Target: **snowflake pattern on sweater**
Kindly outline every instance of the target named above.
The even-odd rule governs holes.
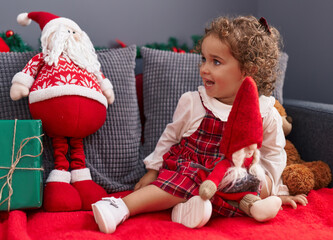
[[[59,58],[58,64],[48,65],[44,60],[43,53],[39,53],[32,58],[26,65],[22,71],[23,74],[28,75],[34,79],[34,81],[31,86],[29,99],[30,103],[36,102],[48,99],[53,97],[57,97],[65,95],[78,95],[94,99],[100,102],[107,107],[107,101],[103,94],[99,80],[95,74],[89,72],[75,64],[72,60],[62,54]],[[101,73],[102,81],[109,80]]]
[[[36,77],[35,81],[31,88],[31,92],[38,90],[45,89],[50,87],[68,85],[76,85],[86,87],[102,93],[100,86],[96,77],[94,74],[90,73],[73,63],[70,59],[63,56],[60,56],[57,66],[53,65],[49,66],[50,65],[45,64],[42,53],[39,53],[30,60],[22,72],[26,73],[33,77]]]

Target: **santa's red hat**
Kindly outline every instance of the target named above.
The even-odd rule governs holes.
[[[0,37],[0,52],[9,52],[10,50],[9,46],[8,46],[4,40]]]
[[[31,19],[38,23],[42,31],[42,33],[52,26],[62,24],[64,24],[78,31],[81,30],[79,26],[73,21],[70,19],[62,17],[60,17],[51,13],[45,12],[32,12],[28,13],[22,13],[17,16],[17,21],[20,25],[25,26],[29,25],[31,23]]]
[[[232,159],[232,154],[237,151],[253,144],[257,144],[259,149],[262,143],[263,137],[263,133],[262,118],[260,113],[258,92],[256,84],[251,77],[246,77],[238,91],[226,124],[221,144],[220,149],[227,159]]]

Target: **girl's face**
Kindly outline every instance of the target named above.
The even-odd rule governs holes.
[[[236,96],[237,92],[245,78],[245,74],[241,71],[239,62],[234,58],[228,46],[224,43],[217,37],[214,35],[209,35],[203,40],[201,48],[202,60],[200,68],[200,76],[201,76],[208,96],[213,97],[222,102],[229,105],[232,105]]]

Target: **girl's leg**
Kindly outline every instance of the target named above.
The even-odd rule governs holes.
[[[180,203],[186,202],[186,199],[180,198],[166,192],[158,187],[154,185],[149,185],[140,189],[135,191],[122,199],[125,203],[129,211],[131,216],[141,213],[163,210],[170,208]]]
[[[173,196],[173,195],[166,192],[158,187],[154,185],[149,185],[136,191],[122,199],[125,203],[129,211],[129,215],[132,216],[141,213],[163,210],[173,207],[172,215],[171,218],[173,222],[179,223],[191,228],[201,227],[206,224],[209,220],[211,216],[212,210],[212,206],[210,200],[202,200],[200,196],[195,196],[188,200],[178,197]]]
[[[186,201],[186,200],[172,195],[153,185],[149,185],[140,189],[135,191],[122,199],[119,198],[117,199],[113,197],[109,198],[104,198],[91,206],[94,214],[95,220],[99,227],[100,231],[107,233],[113,233],[118,225],[124,221],[130,216],[132,216],[141,213],[149,212],[167,209],[172,207],[178,204]]]

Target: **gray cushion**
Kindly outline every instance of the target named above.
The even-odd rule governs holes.
[[[169,51],[158,50],[142,47],[141,49],[141,53],[143,57],[143,88],[144,114],[146,118],[144,132],[143,157],[145,157],[153,151],[158,140],[167,124],[171,122],[172,120],[173,113],[177,105],[178,100],[182,94],[188,91],[195,91],[202,82],[199,73],[198,65],[200,62],[200,55],[189,53],[181,54]]]
[[[117,192],[131,189],[144,173],[145,171],[143,163],[139,159],[139,151],[141,132],[141,127],[136,92],[134,69],[135,68],[136,46],[129,46],[131,47],[120,49],[112,49],[102,50],[97,52],[102,67],[102,71],[106,77],[110,79],[114,87],[115,97],[115,102],[108,107],[106,121],[102,127],[94,134],[84,139],[84,143],[87,166],[90,168],[93,179],[110,192]],[[27,97],[15,102],[10,99],[9,93],[11,84],[11,80],[15,73],[21,71],[25,65],[37,52],[16,53],[0,53],[0,119],[32,119],[29,111]],[[53,167],[53,163],[52,150],[50,138],[46,136],[44,139],[44,148],[43,162],[45,170],[44,181]]]
[[[143,88],[144,114],[146,119],[144,131],[144,141],[142,155],[143,158],[150,154],[154,149],[159,138],[163,132],[167,124],[171,122],[174,111],[177,105],[178,100],[184,92],[197,90],[198,85],[202,85],[202,81],[199,72],[200,55],[192,53],[181,54],[172,52],[153,49],[142,47],[141,51],[143,59]],[[287,54],[283,53],[280,62],[280,72],[278,75],[277,85],[273,95],[281,102],[283,101],[282,96],[282,90],[285,72],[288,58]]]

